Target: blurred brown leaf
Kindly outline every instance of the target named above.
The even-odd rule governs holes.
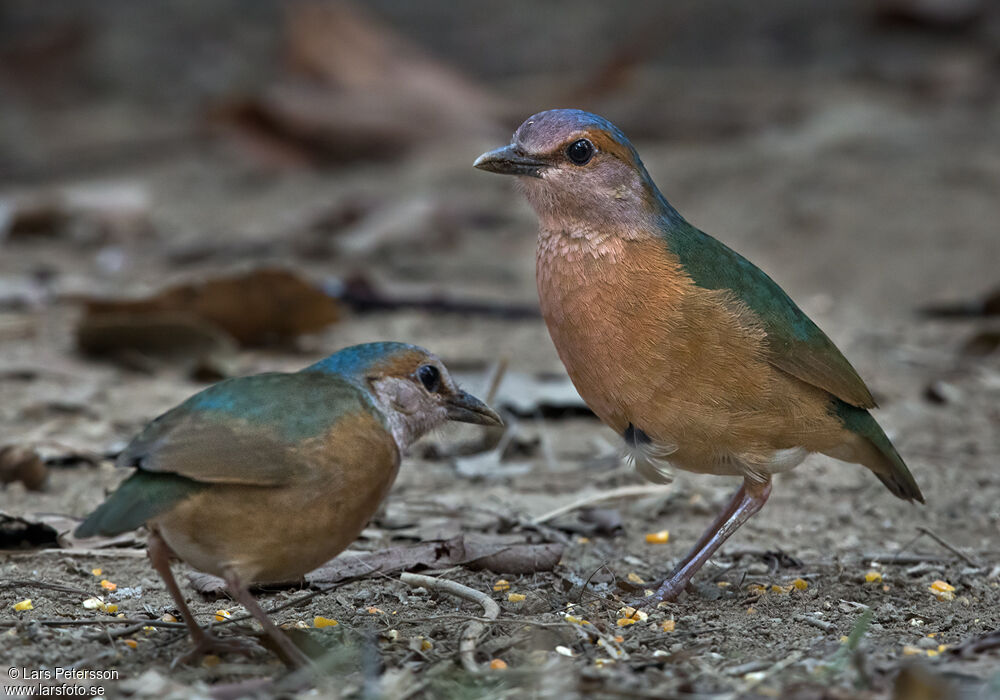
[[[0,199],[0,242],[9,237],[46,235],[53,236],[70,235],[75,239],[90,242],[134,237],[148,232],[152,225],[149,219],[149,195],[142,186],[126,183],[112,183],[95,186],[80,186],[61,188],[49,188],[31,192],[14,197]]]
[[[275,268],[263,268],[245,274],[171,287],[148,299],[134,300],[85,300],[86,312],[78,328],[78,342],[84,351],[106,353],[116,346],[148,350],[172,331],[184,335],[192,344],[204,343],[206,348],[218,347],[225,342],[219,333],[226,334],[246,347],[288,340],[305,333],[316,332],[339,319],[339,304],[316,286],[289,271]]]
[[[962,318],[1000,315],[1000,286],[980,297],[953,303],[943,303],[929,305],[920,309],[921,313],[926,316],[944,318]]]
[[[22,482],[27,489],[37,491],[43,490],[47,480],[48,472],[46,465],[38,453],[34,449],[21,445],[8,445],[0,448],[0,483],[4,485],[18,481]]]
[[[255,95],[226,101],[215,108],[213,118],[237,136],[245,149],[269,166],[284,167],[313,163],[345,162],[361,158],[384,159],[396,157],[430,138],[468,134],[490,134],[498,130],[494,117],[499,100],[455,69],[435,59],[353,4],[346,2],[301,2],[289,5],[286,16],[286,50],[293,75]]]

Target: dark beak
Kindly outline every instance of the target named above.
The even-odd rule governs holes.
[[[543,170],[548,164],[541,160],[525,155],[514,143],[482,154],[476,159],[473,165],[479,169],[495,173],[536,177],[540,177]]]
[[[457,391],[457,393],[446,400],[447,414],[448,419],[453,421],[492,426],[501,426],[503,422],[499,415],[483,402],[470,394],[463,391]]]

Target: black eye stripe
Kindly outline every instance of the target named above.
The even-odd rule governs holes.
[[[417,371],[417,377],[426,390],[432,393],[437,392],[441,386],[441,374],[437,367],[430,365],[423,365]]]
[[[594,156],[595,148],[589,140],[585,139],[578,139],[569,145],[566,149],[567,158],[576,165],[585,165]]]

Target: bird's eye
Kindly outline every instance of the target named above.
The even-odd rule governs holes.
[[[578,139],[569,145],[566,150],[566,155],[574,164],[582,166],[586,164],[592,157],[595,151],[593,144],[588,139]]]
[[[441,384],[441,377],[439,369],[432,365],[422,365],[417,372],[417,376],[420,381],[427,391],[433,393],[439,391]]]

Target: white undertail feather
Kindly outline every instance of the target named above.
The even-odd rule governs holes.
[[[678,449],[676,445],[638,441],[634,444],[625,444],[625,458],[634,464],[639,474],[649,481],[656,483],[669,484],[675,479],[675,472],[668,458]]]

